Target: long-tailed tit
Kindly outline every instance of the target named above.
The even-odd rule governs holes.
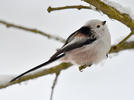
[[[106,25],[106,21],[102,21],[98,20],[94,19],[96,20],[91,20],[89,21],[83,26],[68,37],[64,45],[59,49],[57,51],[50,59],[42,64],[39,65],[21,74],[10,81],[11,82],[12,82],[26,74],[30,72],[40,68],[58,59],[60,59],[64,61],[65,62],[70,62],[74,64],[83,65],[90,65],[95,64],[99,62],[105,58],[106,58],[107,55],[110,49],[111,45],[111,39],[110,34]]]

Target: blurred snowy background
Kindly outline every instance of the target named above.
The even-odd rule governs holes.
[[[117,53],[119,54],[113,54],[104,62],[98,65],[95,65],[90,68],[86,68],[82,73],[78,71],[77,65],[69,69],[62,72],[58,80],[58,84],[56,86],[54,96],[54,100],[134,100],[134,66],[133,62],[134,58],[134,50],[128,50]],[[88,5],[87,4],[78,0],[0,0],[0,19],[20,25],[32,28],[36,28],[48,33],[60,36],[66,38],[73,32],[79,28],[87,21],[91,19],[95,19],[106,20],[112,37],[112,45],[117,43],[130,32],[128,28],[119,22],[109,19],[107,16],[94,11],[88,10],[65,10],[48,13],[46,9],[50,6],[54,7],[67,5],[82,4]],[[3,78],[3,75],[10,75],[19,74],[45,61],[54,53],[57,48],[61,47],[62,43],[58,42],[54,40],[50,40],[40,35],[16,29],[11,28],[7,28],[0,24],[0,83]],[[50,95],[51,87],[54,77],[54,75],[46,76],[19,84],[8,87],[0,90],[0,100],[49,100]],[[123,6],[128,7],[134,12],[134,0],[113,0],[122,5]],[[56,62],[47,66],[52,66],[61,62]]]

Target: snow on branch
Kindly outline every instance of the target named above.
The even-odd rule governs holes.
[[[0,87],[6,85],[9,81],[10,80],[16,76],[17,75],[0,75]]]
[[[112,7],[117,9],[120,13],[124,14],[128,14],[133,20],[134,18],[134,16],[132,10],[131,12],[131,8],[127,7],[125,7],[114,1],[104,0],[102,0],[104,3]]]
[[[131,30],[134,30],[134,22],[132,18],[130,18],[132,17],[128,15],[128,13],[123,12],[123,13],[118,10],[119,9],[113,8],[116,6],[112,5],[112,7],[109,3],[107,4],[104,2],[100,0],[82,0],[85,2],[92,5],[93,6],[97,8],[95,9],[98,9],[109,17],[109,18],[117,20],[129,27]]]

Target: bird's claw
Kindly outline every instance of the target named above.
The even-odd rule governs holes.
[[[84,69],[88,66],[86,65],[81,65],[83,66],[79,66],[79,71],[82,72],[83,70]]]

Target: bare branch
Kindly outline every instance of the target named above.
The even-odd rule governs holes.
[[[134,32],[131,32],[130,34],[126,36],[123,40],[118,43],[119,44],[115,46],[119,47],[123,45],[121,44],[125,44],[123,43],[130,38],[134,33]]]
[[[50,14],[51,11],[61,10],[68,9],[79,9],[77,10],[86,9],[93,9],[89,6],[77,5],[73,5],[71,6],[56,7],[53,7],[49,6],[47,10]]]
[[[132,42],[125,42],[119,47],[116,46],[118,45],[113,45],[110,51],[110,53],[115,53],[125,50],[134,49],[134,41],[130,41]]]
[[[61,72],[57,72],[54,80],[53,83],[51,92],[50,99],[51,100],[53,99],[54,89],[56,85],[58,78],[58,77],[60,73]]]
[[[50,39],[58,40],[59,41],[64,43],[65,41],[63,38],[56,36],[51,35],[37,29],[28,28],[23,26],[13,24],[2,20],[0,20],[0,23],[4,25],[8,28],[10,27],[23,30],[25,31],[34,32],[32,33],[37,33]]]
[[[127,49],[132,49],[133,47],[133,42],[126,42],[133,34],[134,36],[134,32],[132,32],[129,34],[122,40],[116,45],[115,45],[111,48],[110,52],[114,52],[113,51],[117,52],[121,50]],[[127,47],[127,45],[128,45],[128,46]],[[121,48],[122,48],[123,49],[121,49]]]

